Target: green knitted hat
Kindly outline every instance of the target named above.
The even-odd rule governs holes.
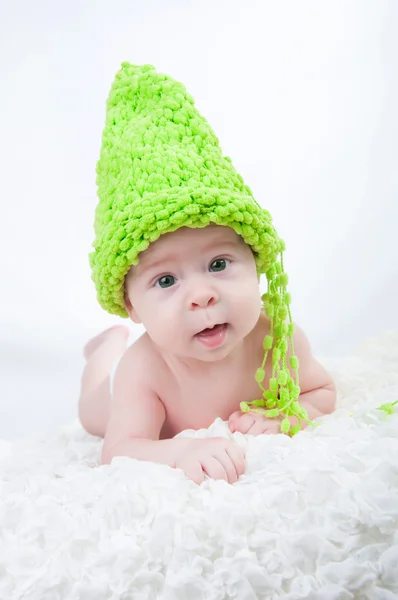
[[[242,411],[259,410],[270,417],[295,415],[300,419],[306,419],[306,414],[297,402],[300,391],[298,384],[298,362],[293,350],[290,365],[296,376],[294,382],[287,366],[288,343],[292,344],[293,326],[289,309],[290,297],[287,291],[287,276],[284,272],[282,255],[285,245],[275,231],[270,214],[255,201],[250,190],[227,157],[223,156],[218,140],[207,121],[201,116],[183,85],[167,76],[157,73],[152,65],[136,66],[125,62],[116,76],[107,101],[107,112],[100,156],[97,167],[98,204],[95,217],[95,239],[90,261],[99,302],[111,314],[128,317],[124,303],[124,280],[131,266],[138,263],[140,253],[163,234],[184,226],[193,228],[204,227],[211,223],[233,228],[253,250],[258,271],[267,276],[268,290],[263,297],[265,311],[271,321],[271,334],[264,339],[265,358],[256,375],[263,397],[253,403],[241,403]],[[272,352],[273,373],[268,386],[263,387],[264,367],[268,352]],[[288,432],[290,425],[285,417],[281,429]]]

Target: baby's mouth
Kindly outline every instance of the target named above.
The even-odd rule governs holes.
[[[224,341],[228,326],[227,322],[222,324],[217,324],[212,327],[206,328],[201,331],[194,336],[203,344],[208,347],[215,347],[219,345]]]
[[[201,335],[206,336],[217,335],[220,331],[222,329],[228,326],[227,325],[226,323],[222,323],[224,324],[217,324],[211,327],[207,328],[204,329],[196,334],[197,336]]]

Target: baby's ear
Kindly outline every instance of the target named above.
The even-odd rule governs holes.
[[[138,324],[142,323],[136,312],[127,294],[125,294],[124,299],[125,307],[128,313],[130,318],[134,323]]]

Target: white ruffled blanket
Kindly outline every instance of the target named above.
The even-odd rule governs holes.
[[[12,445],[4,442],[0,445],[0,600],[126,600],[135,599],[202,600],[311,599],[316,600],[349,599],[390,600],[398,598],[398,411],[389,417],[375,407],[398,399],[398,335],[392,334],[369,343],[356,357],[326,362],[337,379],[340,395],[339,410],[322,420],[322,426],[299,433],[293,440],[283,435],[253,438],[235,434],[234,439],[247,450],[247,473],[234,485],[208,480],[198,488],[180,472],[164,466],[127,459],[115,459],[111,466],[98,467],[101,442],[85,434],[76,423],[44,439]],[[219,419],[207,430],[183,433],[196,436],[231,435]]]

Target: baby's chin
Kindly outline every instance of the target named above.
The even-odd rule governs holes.
[[[211,349],[200,347],[198,342],[195,341],[190,347],[177,347],[176,345],[166,344],[159,344],[157,347],[162,354],[167,354],[168,356],[183,360],[189,360],[212,363],[225,359],[234,352],[235,347],[231,347],[230,345]]]
[[[233,353],[233,349],[227,348],[229,349],[218,349],[216,353],[215,351],[209,352],[197,352],[196,354],[192,354],[190,358],[195,359],[201,362],[210,363],[216,363],[224,360],[228,358]]]

